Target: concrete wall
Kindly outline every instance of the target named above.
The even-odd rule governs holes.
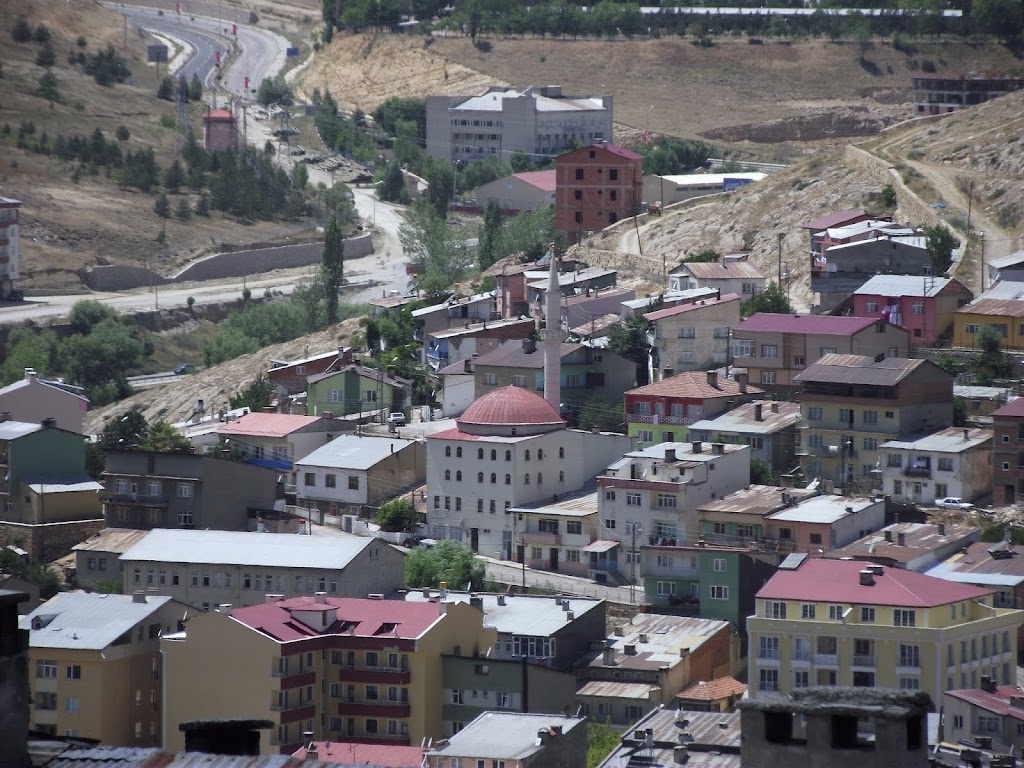
[[[85,284],[94,291],[119,291],[151,285],[234,277],[263,273],[276,269],[296,267],[319,263],[322,254],[323,242],[318,242],[212,254],[195,260],[170,277],[165,277],[146,268],[128,265],[105,265],[89,268],[84,275]],[[371,235],[367,233],[345,240],[345,258],[359,258],[374,253]]]

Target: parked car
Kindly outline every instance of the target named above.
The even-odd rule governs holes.
[[[181,363],[172,370],[175,375],[184,375],[188,373],[190,366],[188,363]]]
[[[936,501],[936,506],[942,508],[947,509],[970,510],[974,509],[974,505],[965,501],[958,497],[946,497]]]
[[[403,412],[393,412],[388,414],[387,421],[390,426],[395,427],[406,426],[406,419]]]

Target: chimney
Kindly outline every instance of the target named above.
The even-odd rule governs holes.
[[[425,587],[423,588],[422,589],[422,593],[423,597],[429,599],[431,595],[430,593],[430,589],[429,587]]]
[[[640,633],[639,636],[639,642],[642,643],[646,643],[650,640],[647,633]]]
[[[463,362],[464,363],[463,368],[464,373],[472,373],[472,363],[470,358],[466,358]]]
[[[982,675],[980,678],[980,686],[981,690],[990,693],[996,693],[997,687],[997,681],[988,675]]]
[[[969,436],[969,428],[964,427],[963,431],[963,435],[964,441],[969,441],[970,437]]]
[[[706,372],[707,380],[708,385],[714,388],[718,389],[718,374],[717,370],[710,370]]]
[[[36,380],[38,377],[36,370],[32,368],[25,368],[25,380],[30,382]]]
[[[500,606],[505,606],[507,601],[506,600],[506,596],[503,594],[499,594],[497,598],[497,604]]]
[[[41,425],[45,428],[56,427],[56,419],[53,417],[47,417],[42,420]]]
[[[664,460],[666,464],[676,462],[677,458],[675,448],[666,448],[665,453]]]
[[[636,648],[636,644],[625,644],[624,647],[624,654],[627,655],[632,656],[637,654]]]
[[[322,414],[322,418],[325,419],[330,420],[334,418],[334,416],[333,412],[327,411]]]
[[[11,413],[5,411],[0,413],[0,423],[7,422],[11,420]]]
[[[887,528],[884,532],[884,540],[891,543],[892,541],[892,530]]]
[[[692,444],[692,453],[698,454],[702,452],[702,445],[701,441],[694,440]]]
[[[146,595],[144,591],[140,590],[133,591],[132,600],[133,603],[146,603],[147,601]]]
[[[614,628],[614,635],[618,637],[624,637],[625,632],[624,630],[624,626],[620,625]]]
[[[755,421],[763,421],[763,405],[760,401],[754,404],[754,415]]]
[[[568,611],[566,614],[566,620],[569,621],[573,621],[575,618],[575,612],[573,611]]]
[[[326,604],[327,601],[326,596],[327,598],[326,592],[315,592],[315,604]]]
[[[780,406],[778,402],[774,400],[771,404],[771,411],[774,413],[779,413],[780,411]]]
[[[0,591],[0,699],[9,705],[0,721],[0,754],[6,765],[19,766],[30,766],[27,745],[30,716],[29,702],[31,697],[27,671],[29,660],[29,631],[18,628],[18,603],[29,599],[29,594],[13,591]]]
[[[228,603],[217,605],[217,612],[218,612],[226,616],[232,616],[232,604]]]
[[[735,373],[734,377],[741,394],[747,394],[748,378],[748,371],[739,371]]]
[[[906,546],[905,537],[906,539],[906,534],[903,532],[897,532],[897,542],[898,546]]]
[[[605,648],[603,652],[603,666],[614,666],[615,653],[614,648]]]
[[[675,745],[673,748],[673,761],[677,764],[685,764],[689,758],[689,751],[687,745]]]
[[[670,367],[665,367],[662,372],[662,380],[668,379],[672,377],[675,373],[674,368]]]
[[[470,597],[470,603],[472,607],[477,609],[483,612],[483,599],[482,597],[474,595]]]
[[[874,586],[874,575],[872,571],[866,569],[859,572],[859,581],[860,585],[865,586]]]
[[[531,354],[536,352],[536,341],[530,338],[522,339],[522,346],[523,352],[527,354]]]
[[[938,526],[938,535],[941,536],[945,536],[946,532],[946,527],[944,523],[939,523]]]

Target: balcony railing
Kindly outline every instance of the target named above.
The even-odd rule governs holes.
[[[791,660],[802,661],[810,661],[811,653],[807,650],[798,649],[793,651],[791,655]]]
[[[838,666],[838,661],[839,659],[838,654],[834,653],[830,654],[826,653],[815,653],[814,658],[815,665]]]
[[[138,504],[152,506],[167,506],[168,502],[168,497],[162,494],[158,495],[150,495],[145,493],[115,492],[103,493],[102,498],[103,502]]]
[[[781,656],[779,649],[771,649],[761,648],[758,652],[758,659],[771,660],[779,660]]]
[[[543,532],[527,532],[523,534],[523,541],[527,544],[532,544],[554,546],[558,546],[560,537],[557,533]]]
[[[852,657],[852,665],[860,667],[875,667],[875,655],[855,654]]]
[[[908,477],[916,477],[927,478],[931,477],[931,466],[909,466],[904,469],[904,475]]]
[[[897,661],[897,668],[908,668],[919,669],[921,665],[919,658],[914,658],[900,657]]]
[[[700,418],[691,417],[669,416],[650,414],[646,414],[626,413],[626,419],[628,423],[659,424],[669,425],[688,426],[697,422]]]

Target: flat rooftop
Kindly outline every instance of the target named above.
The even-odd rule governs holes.
[[[409,590],[405,596],[405,601],[413,603],[440,602],[470,603],[472,596],[483,600],[484,624],[493,627],[501,634],[547,637],[557,632],[588,612],[597,608],[603,603],[601,599],[560,597],[537,595],[473,594],[466,592],[448,592],[442,599],[439,590]]]

